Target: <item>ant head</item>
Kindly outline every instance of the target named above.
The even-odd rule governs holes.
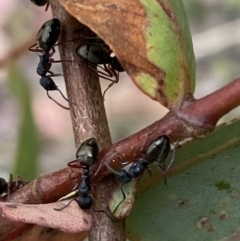
[[[97,142],[98,141],[94,138],[90,138],[90,139],[85,140],[80,146],[77,151],[76,156],[77,161],[81,166],[81,164],[84,165],[90,166],[94,164],[97,158],[99,152],[99,148]]]
[[[44,23],[38,32],[37,36],[37,40],[39,47],[45,51],[45,52],[49,52],[54,45],[57,41],[60,33],[60,22],[59,20],[54,18]]]
[[[170,141],[169,137],[167,135],[163,135],[151,143],[147,150],[145,155],[144,158],[146,160],[150,163],[155,162],[161,163],[165,161],[169,153],[171,148]]]

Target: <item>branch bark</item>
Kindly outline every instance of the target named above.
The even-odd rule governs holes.
[[[76,146],[78,146],[84,140],[91,137],[97,138],[100,148],[104,148],[111,144],[111,140],[100,86],[96,72],[91,71],[80,59],[75,52],[77,46],[84,42],[84,39],[79,39],[78,43],[70,42],[64,43],[66,40],[75,39],[74,33],[77,29],[81,29],[81,34],[84,36],[90,36],[91,31],[81,24],[65,11],[57,1],[52,1],[51,5],[53,12],[53,16],[59,19],[61,22],[62,27],[59,42],[64,44],[58,46],[59,48],[61,59],[72,60],[72,63],[63,62],[62,64],[66,87],[69,100],[77,104],[78,105],[70,105],[71,116]],[[94,221],[95,221],[89,235],[89,240],[125,240],[124,224],[124,220],[120,220],[116,223],[103,213],[96,212],[92,212]],[[94,193],[96,200],[94,209],[100,210],[105,206],[106,200],[99,197],[105,197],[107,192],[106,187],[109,183],[100,182],[95,186]],[[113,178],[107,182],[116,182]]]

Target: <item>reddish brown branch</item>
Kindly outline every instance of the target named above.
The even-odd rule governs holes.
[[[120,141],[105,149],[100,154],[101,164],[93,169],[93,180],[96,184],[102,178],[110,173],[105,164],[105,162],[116,169],[118,169],[127,164],[134,161],[140,155],[144,152],[151,142],[163,134],[168,134],[172,142],[178,141],[188,137],[196,137],[201,136],[211,131],[213,131],[218,120],[234,108],[240,105],[240,77],[229,84],[207,96],[198,100],[190,99],[185,102],[181,110],[176,113],[170,112],[163,118],[137,133],[134,134],[125,139]]]
[[[146,149],[149,144],[160,135],[165,133],[169,135],[172,142],[177,141],[190,136],[198,136],[204,134],[213,130],[217,122],[221,117],[240,104],[240,79],[237,79],[226,86],[203,98],[198,100],[188,100],[183,107],[182,110],[176,113],[170,112],[163,118],[137,133],[127,138],[116,143],[108,148],[101,151],[99,161],[100,165],[95,167],[93,174],[93,181],[97,184],[105,175],[111,174],[104,164],[107,163],[117,169],[125,165],[132,162]],[[12,194],[11,199],[15,201],[26,203],[46,203],[54,201],[70,192],[78,179],[74,180],[69,180],[69,168],[64,169],[42,177],[20,189]],[[15,225],[12,226],[13,230],[16,229]],[[2,229],[7,226],[3,224]],[[82,169],[75,169],[78,172]]]
[[[134,161],[136,157],[141,155],[152,141],[163,134],[168,134],[172,142],[180,140],[187,137],[197,137],[203,134],[213,131],[217,122],[221,117],[240,104],[240,78],[235,80],[226,86],[199,100],[189,100],[183,107],[181,112],[176,113],[170,112],[163,118],[140,131],[104,149],[100,152],[98,165],[97,163],[93,172],[94,181],[97,182],[110,173],[107,169],[104,164],[106,162],[114,167],[119,168]],[[15,201],[20,201],[24,203],[42,203],[54,201],[72,190],[70,189],[80,180],[69,180],[69,168],[66,168],[39,178],[35,181],[18,190],[12,194],[11,199]],[[42,193],[40,196],[33,195],[34,186],[38,186]],[[73,169],[80,174],[81,169]],[[201,121],[196,122],[197,116]],[[187,116],[189,116],[187,123]],[[179,117],[184,117],[184,119]]]
[[[179,115],[184,119],[193,124],[197,126],[203,127],[205,129],[209,127],[210,129],[214,128],[220,118],[226,114],[233,109],[240,105],[240,78],[238,78],[233,81],[227,85],[216,91],[204,97],[189,104],[189,103],[185,105],[182,111]]]

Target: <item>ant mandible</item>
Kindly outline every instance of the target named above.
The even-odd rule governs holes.
[[[122,185],[130,182],[133,178],[137,178],[141,176],[143,174],[144,170],[148,169],[153,162],[157,162],[164,173],[167,173],[173,162],[175,157],[175,153],[173,150],[173,156],[168,165],[166,169],[165,164],[165,162],[167,158],[171,148],[170,140],[168,136],[166,135],[162,135],[157,139],[150,144],[143,158],[142,158],[138,161],[133,163],[127,171],[124,169],[119,170],[115,170],[107,164],[106,165],[109,170],[115,175],[116,179],[120,185],[121,190],[123,197],[123,199],[117,206],[114,210],[113,213],[114,214],[118,208],[126,198],[126,196],[124,192],[123,193]],[[165,185],[166,181],[164,176]]]

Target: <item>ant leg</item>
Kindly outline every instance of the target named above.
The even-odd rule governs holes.
[[[120,189],[122,193],[123,197],[122,201],[116,206],[113,212],[114,215],[115,213],[119,207],[124,201],[126,198],[126,196],[122,188],[122,185],[120,185]]]
[[[22,187],[26,184],[28,183],[19,175],[17,175],[17,179],[16,179],[14,191]]]
[[[165,167],[166,169],[165,163],[161,164],[163,165],[162,167],[160,163],[159,166],[163,173],[164,177],[164,185],[167,186],[167,180],[166,175],[167,173]]]
[[[111,82],[115,80],[109,79],[115,75],[113,74],[115,73],[112,73],[110,69],[105,65],[104,66],[104,67],[98,65],[98,68],[102,69],[104,72],[100,71],[97,71],[99,75],[100,76],[105,79],[112,81]],[[109,78],[106,77],[111,77]]]
[[[105,69],[108,69],[112,74],[115,78],[116,79],[112,81],[115,83],[118,83],[119,79],[119,71],[116,71],[111,64],[107,64],[109,65],[104,65]]]
[[[70,101],[66,98],[58,87],[57,88],[57,89],[61,95],[68,103],[73,105],[77,105],[77,104]],[[69,108],[68,107],[68,109],[69,109]]]
[[[49,53],[49,57],[52,57],[56,51],[53,45],[51,49],[53,50],[51,51],[53,52]]]
[[[101,212],[105,214],[108,218],[115,222],[119,221],[115,218],[115,216],[114,218],[112,214],[103,210],[99,210],[92,208],[90,209],[94,212]],[[103,197],[99,197],[100,200],[100,198],[105,200],[106,201],[106,198]],[[96,199],[94,196],[94,203],[96,203]],[[104,202],[106,203],[108,202]]]
[[[50,3],[48,0],[46,6],[45,11],[47,11],[48,10]]]
[[[7,196],[7,201],[10,202],[10,195],[13,188],[13,176],[11,173],[9,176],[8,186],[7,188],[7,192],[8,198]]]
[[[144,141],[142,145],[138,148],[137,149],[134,154],[134,159],[140,159],[137,157],[142,157],[144,154],[143,150],[148,140],[148,136]],[[139,153],[139,155],[136,154]]]
[[[167,173],[170,168],[175,159],[175,156],[176,150],[177,149],[173,148],[172,153],[172,157],[166,169],[166,171]]]
[[[31,45],[28,49],[28,51],[34,52],[38,52],[41,53],[44,51],[38,47],[36,42],[35,44]]]
[[[73,179],[72,174],[74,173],[72,169],[73,168],[83,168],[78,164],[72,164],[77,162],[75,161],[77,160],[75,160],[70,162],[66,165],[70,168],[71,172],[69,175],[69,179],[71,180],[75,179],[79,177],[79,175],[74,177]]]
[[[49,95],[48,91],[47,90],[47,95],[49,99],[50,99],[54,102],[59,106],[63,108],[64,109],[69,110],[69,108],[64,106],[59,103]]]
[[[51,74],[47,76],[51,77],[58,77],[63,75],[59,74],[54,74],[52,71],[48,70],[47,72]]]
[[[112,77],[116,75],[115,72],[113,73],[107,68],[103,68],[102,66],[98,65],[97,67],[103,70],[104,72],[97,70],[92,66],[88,63],[88,67],[98,74],[99,77],[110,81],[116,83],[116,80],[113,80]]]
[[[127,183],[132,180],[127,176],[127,172],[125,170],[121,169],[121,171],[117,171],[115,170],[106,163],[107,164],[105,164],[110,171],[115,174],[115,176],[117,180],[120,184],[120,189],[123,196],[123,198],[121,202],[116,206],[113,212],[114,215],[115,213],[119,207],[124,201],[126,198],[126,196],[124,192],[122,187],[123,185],[123,183]]]
[[[53,46],[56,46],[61,45],[66,43],[67,42],[73,42],[77,40],[79,40],[79,36],[78,38],[70,39],[71,40],[66,40],[63,42],[58,43]]]
[[[163,163],[164,165],[164,169],[160,168],[166,173],[167,173],[175,159],[175,155],[176,151],[175,148],[173,148],[172,153],[172,157],[168,164],[166,170],[165,167],[165,162]],[[161,164],[160,162],[159,165]]]
[[[172,153],[172,157],[170,161],[167,166],[167,167],[166,169],[166,165],[165,161],[163,164],[162,162],[163,166],[162,168],[161,163],[159,163],[159,166],[163,173],[164,177],[164,184],[167,185],[167,182],[166,175],[171,166],[175,159],[175,155],[176,151],[174,147]]]
[[[107,211],[101,210],[96,210],[92,208],[93,211],[95,212],[99,212],[103,213],[111,220],[115,222],[118,222],[118,220],[112,216],[109,216],[111,215],[106,212]]]
[[[51,58],[50,61],[52,63],[58,63],[67,62],[71,63],[74,61],[70,60],[55,60]],[[76,62],[76,61],[75,60],[75,62]]]
[[[150,166],[150,164],[147,168],[148,173],[151,178],[152,176],[152,171]]]
[[[107,74],[101,71],[97,70],[92,66],[88,63],[87,65],[88,67],[89,68],[98,74],[98,77],[108,80],[112,82],[113,80],[109,77],[113,77],[113,75],[105,70],[103,67],[99,66],[97,67],[99,68],[106,72],[107,72]]]
[[[108,90],[115,84],[118,83],[119,77],[119,72],[117,72],[115,78],[116,76],[116,80],[114,81],[112,81],[112,83],[108,85],[108,87],[104,90],[103,95],[103,102],[105,99],[105,95]]]
[[[121,171],[118,171],[114,169],[110,166],[109,165],[108,163],[105,163],[106,166],[109,170],[111,172],[114,174],[115,174],[116,177],[121,176],[122,176],[121,173]]]
[[[64,206],[60,208],[54,208],[54,210],[59,211],[60,211],[66,208],[75,200],[75,201],[77,200],[73,199],[71,200]]]
[[[105,95],[109,88],[110,89],[114,84],[118,83],[119,79],[119,72],[117,71],[115,71],[114,67],[113,69],[111,65],[105,66],[107,65],[104,65],[105,69],[105,72],[106,70],[109,74],[109,71],[112,75],[113,76],[115,77],[115,80],[112,80],[112,83],[108,85],[108,87],[104,90],[103,95],[103,102],[105,99]]]
[[[69,166],[71,168],[82,168],[84,167],[78,164],[74,164],[72,163],[77,163],[77,161],[75,160],[70,162],[66,165]]]

